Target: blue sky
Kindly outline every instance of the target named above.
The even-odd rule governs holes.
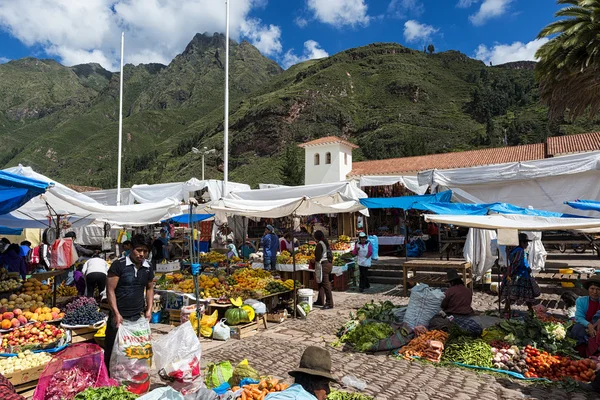
[[[230,0],[232,38],[236,40],[246,39],[257,46],[261,52],[286,68],[299,61],[331,55],[343,50],[376,42],[396,42],[419,50],[429,43],[434,43],[436,51],[456,50],[494,64],[519,60],[533,60],[535,52],[544,41],[535,40],[540,29],[554,20],[554,13],[560,8],[553,0],[235,0]],[[97,62],[114,71],[118,68],[120,32],[124,30],[126,37],[125,62],[137,64],[143,62],[159,62],[167,64],[174,56],[182,51],[196,32],[223,32],[225,24],[225,0],[29,0],[25,2],[2,0],[0,4],[0,62],[26,57],[53,58],[67,66],[87,62]]]

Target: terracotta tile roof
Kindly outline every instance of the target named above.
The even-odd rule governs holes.
[[[329,144],[340,143],[344,144],[354,149],[359,148],[359,146],[340,138],[336,136],[327,136],[311,141],[298,145],[298,146],[303,148],[313,146],[325,144]]]
[[[348,176],[378,175],[411,173],[432,169],[447,169],[468,167],[543,159],[545,158],[544,143],[498,148],[493,148],[460,152],[448,153],[402,158],[357,162],[353,162],[353,169]]]
[[[580,134],[548,138],[547,145],[548,149],[547,150],[549,156],[554,156],[582,152],[595,151],[600,150],[600,132],[593,132],[595,133]]]

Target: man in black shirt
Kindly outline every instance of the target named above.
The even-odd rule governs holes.
[[[105,362],[108,369],[111,355],[119,326],[124,320],[137,321],[143,314],[147,319],[151,319],[154,290],[154,274],[147,260],[149,247],[143,235],[137,235],[132,238],[132,248],[129,256],[118,259],[111,266],[108,272],[107,285],[107,299],[111,309],[107,323],[105,343]]]

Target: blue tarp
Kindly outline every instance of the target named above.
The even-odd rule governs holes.
[[[449,203],[452,196],[452,190],[445,191],[435,194],[423,195],[407,196],[388,198],[368,198],[360,199],[361,204],[370,209],[401,209],[408,210],[413,209],[426,210],[425,205],[429,203]]]
[[[0,226],[0,235],[21,235],[23,229],[13,228],[9,228],[4,226]]]
[[[189,219],[189,214],[183,214],[173,217],[168,219],[168,220],[172,220],[174,222],[183,224],[187,224],[190,222]],[[195,222],[200,222],[209,219],[215,215],[212,214],[192,214],[192,221]]]
[[[41,194],[45,193],[50,185],[50,183],[40,181],[14,174],[4,171],[0,171],[0,215],[6,214],[19,208],[33,198]]]
[[[451,203],[431,203],[423,204],[422,210],[430,211],[439,215],[487,215],[491,213],[527,215],[549,217],[558,217],[583,218],[580,216],[560,213],[519,207],[511,204],[505,203],[475,204]]]
[[[573,201],[564,202],[571,207],[576,209],[585,210],[600,211],[600,203],[599,201],[589,200],[577,200]]]

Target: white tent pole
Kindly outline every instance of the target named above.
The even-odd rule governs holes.
[[[118,166],[117,189],[117,206],[121,206],[121,185],[122,163],[122,120],[123,98],[123,65],[124,43],[124,32],[122,32],[121,45],[120,70],[120,91],[119,95],[120,99],[119,104],[119,127],[118,150]]]
[[[229,126],[228,122],[229,118],[229,0],[225,0],[226,8],[226,28],[225,59],[225,84],[224,117],[224,164],[223,197],[227,195],[228,171],[228,146],[228,142]]]

